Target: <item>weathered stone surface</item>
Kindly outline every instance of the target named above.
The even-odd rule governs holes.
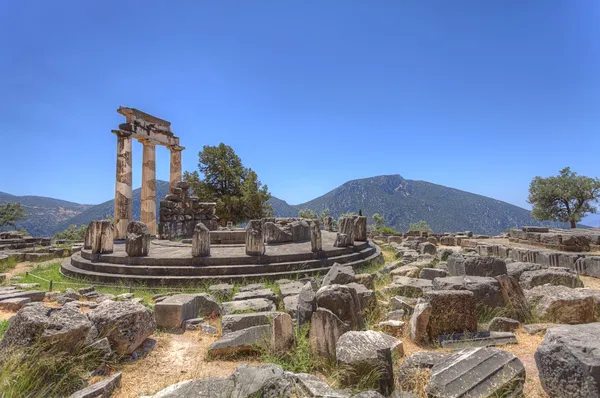
[[[272,222],[264,222],[265,238],[267,244],[280,243],[288,242],[292,242],[292,235],[291,230],[285,230],[280,226]]]
[[[146,225],[142,222],[132,221],[127,225],[126,242],[126,252],[129,257],[136,257],[147,256],[149,252],[150,246],[151,235]]]
[[[338,222],[338,229],[341,234],[346,235],[348,245],[353,245],[354,239],[355,241],[354,234],[354,216],[350,216],[346,217],[341,217]]]
[[[269,325],[274,317],[281,314],[280,312],[259,312],[255,313],[233,314],[223,316],[221,321],[223,334],[226,334],[256,326],[265,325]]]
[[[354,228],[353,234],[355,242],[356,241],[366,241],[367,239],[367,217],[365,216],[358,216],[353,220]]]
[[[368,330],[370,331],[351,331],[344,334],[338,339],[336,346],[336,353],[337,361],[351,369],[349,377],[345,380],[348,385],[352,385],[356,382],[356,378],[370,375],[376,372],[377,376],[377,390],[383,394],[388,395],[394,390],[394,377],[392,367],[393,366],[391,353],[395,352],[403,357],[404,353],[401,341],[384,333]]]
[[[381,330],[387,333],[389,333],[395,335],[401,335],[404,329],[405,322],[398,320],[387,320],[385,321],[380,322],[375,326]]]
[[[271,325],[259,325],[229,333],[224,335],[218,340],[212,343],[207,350],[213,355],[227,355],[235,353],[251,351],[260,345],[265,346],[269,344],[271,337]]]
[[[509,344],[518,344],[515,333],[509,332],[500,332],[490,331],[488,332],[480,332],[464,334],[443,336],[441,339],[441,346],[448,349],[457,350],[471,348],[484,347],[501,346]]]
[[[88,318],[77,309],[69,308],[52,308],[46,307],[39,303],[27,305],[20,310],[10,319],[9,326],[0,342],[0,350],[18,346],[31,346],[38,340],[44,343],[51,344],[53,349],[68,351],[75,349],[77,345],[83,343],[92,325]]]
[[[391,310],[404,310],[406,314],[410,315],[413,313],[415,305],[417,304],[417,298],[412,298],[400,296],[390,298],[389,306]]]
[[[292,348],[295,343],[295,338],[293,322],[291,316],[286,313],[279,313],[272,318],[271,323],[272,330],[271,335],[271,349],[277,352],[283,352]]]
[[[425,292],[429,291],[433,288],[433,284],[431,280],[413,278],[401,276],[395,276],[392,283],[388,287],[384,289],[387,293],[395,295],[399,295],[411,297],[421,297]]]
[[[358,274],[356,275],[355,276],[355,282],[363,285],[367,287],[368,289],[375,290],[375,280],[376,274]]]
[[[475,397],[488,398],[500,396],[520,396],[525,380],[525,369],[521,361],[511,353],[497,348],[475,348],[462,350],[450,355],[431,369],[431,375],[427,390],[428,396],[437,398],[464,397]]]
[[[306,322],[310,321],[312,314],[316,307],[316,295],[310,282],[306,282],[300,291],[298,295],[285,296],[284,300],[284,304],[286,312],[291,315],[298,325],[302,325]]]
[[[452,249],[444,248],[437,251],[436,255],[440,260],[441,261],[447,261],[448,257],[455,252]]]
[[[325,216],[323,219],[324,226],[324,230],[327,231],[333,231],[333,217],[329,216]]]
[[[550,328],[557,326],[559,326],[559,324],[551,323],[538,323],[534,324],[527,324],[523,325],[523,329],[529,334],[532,335],[540,333],[545,334],[546,330]]]
[[[525,291],[525,295],[535,314],[545,321],[558,323],[571,324],[589,323],[594,321],[595,317],[594,308],[594,299],[591,294],[582,292],[565,286],[556,286],[549,285],[545,286],[538,286],[532,289]]]
[[[448,276],[448,272],[446,270],[434,268],[422,268],[418,276],[419,279],[425,279],[432,280],[432,281],[436,278],[441,277],[439,278]]]
[[[458,276],[465,275],[472,276],[491,277],[506,274],[507,270],[506,263],[502,258],[495,257],[467,256],[457,253],[453,253],[448,259],[448,271],[451,276]]]
[[[583,287],[583,283],[579,278],[577,274],[564,268],[554,267],[532,271],[524,271],[521,275],[519,279],[521,286],[525,289],[530,289],[536,286],[539,286],[547,284],[554,285],[561,285],[573,288]]]
[[[507,332],[513,332],[520,327],[520,321],[505,317],[496,317],[491,320],[488,328],[490,331]]]
[[[192,257],[206,257],[210,256],[210,231],[204,224],[200,222],[195,226],[192,238]]]
[[[395,310],[388,312],[388,314],[386,316],[386,320],[394,320],[399,321],[403,320],[406,313],[403,309],[398,309],[400,310]]]
[[[0,301],[0,309],[3,310],[7,311],[16,312],[20,310],[24,305],[31,302],[31,299],[26,297],[21,297],[23,298],[17,298],[7,299]]]
[[[290,227],[292,234],[292,240],[295,242],[300,242],[307,241],[311,239],[311,229],[309,224],[307,220],[301,219],[302,220],[296,220],[291,222]]]
[[[433,288],[436,290],[467,290],[473,292],[475,296],[475,300],[478,305],[490,308],[504,307],[504,301],[500,289],[500,284],[496,279],[491,277],[469,276],[453,276],[455,277],[436,278],[433,282]]]
[[[88,228],[90,234],[91,252],[94,254],[107,254],[113,252],[113,225],[111,220],[101,220],[99,221],[93,221],[89,223]]]
[[[293,282],[284,283],[279,285],[280,291],[280,296],[282,299],[288,296],[297,295],[298,295],[305,284],[301,282],[297,281]]]
[[[223,314],[233,314],[241,312],[252,311],[263,312],[276,311],[276,306],[272,301],[262,298],[252,299],[239,301],[223,302],[222,307]]]
[[[335,390],[328,385],[323,381],[317,377],[309,374],[302,374],[296,374],[292,376],[296,384],[300,387],[301,391],[300,397],[321,398],[350,398],[351,394],[345,390]]]
[[[344,322],[348,324],[351,330],[359,330],[362,326],[364,322],[363,315],[360,306],[360,301],[355,291],[351,288],[345,285],[329,285],[323,287],[316,292],[316,302],[317,308],[321,307],[330,310]]]
[[[291,395],[291,383],[281,367],[274,364],[265,364],[261,366],[251,366],[243,364],[237,367],[231,377],[235,380],[235,386],[229,398],[243,398],[258,397],[271,398],[286,397]]]
[[[113,391],[120,387],[121,383],[121,377],[122,373],[120,372],[110,376],[104,380],[87,387],[71,395],[69,398],[108,398],[112,396]]]
[[[436,255],[437,252],[437,248],[435,244],[427,242],[423,243],[420,243],[418,246],[419,252],[423,254],[427,254]]]
[[[214,298],[212,299],[196,294],[177,294],[168,297],[162,301],[156,304],[154,308],[156,321],[158,327],[170,329],[175,328],[180,328],[186,320],[196,318],[200,313],[201,309],[203,310],[201,316],[210,315],[210,311],[207,315],[207,303],[212,303],[211,313],[220,314],[220,307]]]
[[[350,241],[351,237],[345,234],[341,233],[337,233],[336,238],[334,243],[334,247],[345,247],[350,246],[354,243]]]
[[[97,329],[100,335],[108,338],[114,351],[118,354],[130,354],[143,343],[143,341],[155,331],[156,327],[156,321],[153,312],[142,305],[129,301],[104,301],[96,308],[91,310],[87,315]]]
[[[311,251],[314,252],[318,252],[322,250],[322,238],[319,221],[317,220],[313,220],[310,222],[311,240]]]
[[[353,269],[349,266],[343,266],[337,263],[335,263],[330,269],[323,279],[322,286],[326,286],[334,284],[338,284],[342,285],[350,283],[355,281],[355,274]]]
[[[524,293],[516,277],[508,275],[501,275],[494,278],[499,282],[500,290],[504,304],[504,305],[512,316],[523,322],[529,313],[529,306]]]
[[[220,283],[222,284],[218,284],[209,286],[209,292],[216,295],[221,296],[228,296],[233,292],[234,288],[235,287],[231,284],[225,283]]]
[[[429,340],[428,327],[432,309],[430,303],[427,301],[420,299],[415,308],[409,322],[410,339],[417,344],[421,344],[426,342]]]
[[[546,333],[544,340],[535,353],[535,360],[539,372],[541,384],[546,392],[551,398],[566,397],[600,397],[600,341],[598,337],[600,333],[600,322],[583,325],[563,325],[551,328]]]
[[[336,351],[336,344],[340,336],[349,331],[349,327],[338,317],[330,310],[323,308],[317,308],[312,315],[310,331],[310,343],[313,354],[319,357],[330,359],[335,359]]]
[[[393,276],[403,276],[413,278],[418,278],[421,270],[419,267],[411,265],[404,265],[406,266],[401,266],[396,268],[389,273]]]
[[[246,292],[250,291],[259,290],[265,289],[265,284],[263,283],[253,283],[244,286],[240,286],[238,290],[240,291],[238,292]]]
[[[245,241],[246,247],[246,254],[253,256],[259,256],[263,255],[265,251],[264,238],[261,220],[250,220],[246,228],[246,237]]]
[[[433,291],[425,293],[423,299],[429,302],[431,310],[427,327],[427,333],[429,341],[432,341],[441,335],[466,332],[473,332],[477,330],[477,324],[476,305],[475,298],[472,292],[457,290],[458,291],[449,290],[447,291]]]
[[[216,378],[212,377],[196,380],[186,380],[170,386],[147,398],[230,398],[235,386],[235,382],[232,376],[225,378]]]
[[[234,301],[240,301],[252,299],[261,299],[259,298],[267,299],[274,302],[277,302],[279,298],[271,289],[261,289],[257,290],[253,290],[244,292],[239,292],[234,295],[232,299]]]
[[[360,303],[360,307],[363,311],[367,309],[372,308],[376,305],[376,297],[374,291],[366,288],[366,286],[356,283],[350,283],[346,285],[354,290],[358,298]]]

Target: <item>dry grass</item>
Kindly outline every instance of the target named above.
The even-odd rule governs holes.
[[[598,278],[587,276],[583,276],[581,275],[579,276],[583,283],[586,288],[596,289],[600,289],[600,279]]]
[[[171,385],[185,380],[209,377],[229,377],[240,363],[259,364],[254,362],[213,360],[207,362],[206,357],[208,346],[218,338],[204,335],[199,331],[188,331],[183,334],[177,334],[159,333],[151,337],[157,341],[154,349],[145,357],[135,362],[124,365],[121,370],[123,372],[121,388],[112,396],[116,398],[131,398],[143,395],[151,395]]]
[[[16,313],[0,310],[0,321],[8,320],[11,317]]]

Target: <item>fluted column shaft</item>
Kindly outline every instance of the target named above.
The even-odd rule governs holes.
[[[155,159],[156,147],[154,143],[147,141],[140,141],[143,145],[143,158],[142,181],[141,208],[141,220],[148,228],[151,235],[156,235],[156,161]]]
[[[175,184],[181,181],[182,177],[181,154],[184,148],[179,146],[169,147],[170,151],[170,187],[171,189],[175,188]]]
[[[115,196],[114,207],[114,239],[125,239],[127,227],[132,218],[132,141],[131,134],[117,130],[112,132],[117,135],[117,151]]]

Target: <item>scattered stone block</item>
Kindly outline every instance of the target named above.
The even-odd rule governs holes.
[[[375,290],[375,279],[376,275],[374,274],[359,274],[355,275],[355,282],[363,285],[367,287],[368,289]]]
[[[589,397],[600,396],[600,343],[598,339],[600,332],[600,323],[591,323],[583,325],[561,325],[547,330],[544,340],[535,353],[535,360],[539,373],[542,386],[550,397]]]
[[[417,299],[413,298],[405,297],[401,296],[391,297],[389,304],[391,310],[403,310],[407,315],[411,315],[413,313],[415,305],[417,304]]]
[[[323,280],[322,286],[326,286],[334,284],[338,284],[342,285],[350,283],[355,281],[355,274],[353,269],[349,266],[342,266],[338,263],[334,263],[334,265],[330,268],[328,272],[325,276]]]
[[[278,302],[278,296],[270,289],[260,289],[258,290],[254,290],[236,293],[231,300],[236,301],[240,301],[254,299],[267,299],[274,302]]]
[[[195,227],[192,238],[192,257],[210,257],[210,231],[202,222],[198,222]]]
[[[448,271],[450,276],[459,276],[466,275],[471,276],[490,277],[507,274],[507,269],[505,261],[501,258],[495,257],[466,256],[459,253],[455,253],[448,257]]]
[[[437,248],[435,244],[433,243],[425,242],[427,243],[420,243],[418,246],[419,252],[422,254],[428,254],[433,255],[435,256],[437,252]]]
[[[405,296],[410,297],[421,297],[426,292],[432,290],[433,284],[431,280],[413,278],[401,276],[394,276],[392,284],[382,290],[388,294]]]
[[[39,302],[45,299],[45,292],[35,290],[23,291],[15,289],[11,290],[4,290],[0,291],[0,302],[8,299],[23,298],[29,298],[33,302]]]
[[[450,355],[431,369],[431,375],[427,390],[428,397],[436,398],[469,397],[519,396],[522,392],[526,374],[522,362],[514,355],[501,349],[488,347],[489,348],[477,348],[462,350]]]
[[[265,325],[269,325],[274,317],[281,314],[280,312],[257,312],[255,313],[236,314],[226,315],[222,317],[221,323],[223,334],[226,334],[256,326]]]
[[[125,355],[132,354],[143,342],[148,337],[156,330],[156,321],[152,311],[140,304],[134,303],[130,301],[104,301],[96,308],[91,310],[88,314],[88,316],[102,337],[107,337],[111,344],[112,349],[119,355]]]
[[[434,291],[428,292],[424,295],[423,299],[428,301],[431,307],[431,311],[427,327],[427,333],[429,341],[432,341],[441,335],[447,334],[467,332],[473,332],[477,330],[477,324],[476,305],[475,298],[472,292],[459,290],[457,291]]]
[[[542,319],[549,322],[569,324],[589,323],[594,322],[595,318],[594,298],[591,294],[580,291],[564,286],[557,286],[548,285],[544,286],[536,286],[535,288],[525,291],[525,295],[532,308],[532,311]]]
[[[289,314],[285,313],[279,313],[272,318],[271,323],[272,330],[271,335],[271,349],[277,352],[284,352],[292,348],[295,343],[295,338],[293,322]]]
[[[517,330],[520,326],[520,321],[505,317],[496,317],[491,320],[488,328],[490,331],[503,332],[513,332]]]
[[[298,295],[285,296],[284,301],[284,306],[286,311],[293,319],[300,326],[309,321],[316,307],[316,297],[311,285],[308,281],[303,287]]]
[[[554,267],[531,271],[524,271],[521,275],[519,279],[521,286],[525,289],[530,289],[534,287],[548,284],[553,285],[561,285],[573,288],[583,287],[583,283],[579,278],[577,274],[564,268]]]
[[[508,275],[502,275],[494,277],[498,282],[500,287],[500,291],[504,305],[511,315],[520,321],[524,321],[529,313],[529,306],[524,293],[516,277]]]
[[[436,278],[448,277],[448,273],[446,270],[434,268],[422,268],[418,276],[419,279],[425,279],[432,280],[432,281]]]
[[[0,301],[0,309],[5,311],[16,312],[20,310],[24,305],[31,302],[31,299],[26,297],[21,297],[23,298],[17,298],[7,299]]]
[[[489,308],[496,308],[504,306],[504,301],[500,289],[500,284],[494,277],[468,276],[453,276],[455,277],[436,278],[433,282],[433,288],[436,290],[465,290],[473,292],[475,296],[475,300],[478,305]]]
[[[107,254],[113,252],[113,225],[111,220],[101,220],[99,221],[91,221],[88,227],[91,251],[92,254]]]
[[[359,300],[361,310],[365,310],[371,308],[373,308],[376,304],[376,299],[374,291],[366,288],[366,286],[356,283],[350,283],[346,285],[354,290]]]
[[[246,230],[246,237],[245,241],[246,247],[246,254],[252,256],[260,256],[264,254],[265,250],[264,237],[262,228],[262,224],[261,220],[252,220],[248,222]]]
[[[106,379],[100,382],[96,383],[81,390],[71,395],[69,398],[99,398],[110,397],[115,390],[121,386],[121,377],[122,373],[120,372],[110,376]]]
[[[280,298],[282,299],[288,296],[297,295],[299,294],[304,285],[304,283],[296,281],[292,282],[290,282],[281,284],[279,285],[280,291]]]
[[[336,344],[340,336],[349,331],[349,327],[338,317],[330,310],[323,308],[317,308],[312,315],[310,330],[309,334],[311,350],[315,356],[328,359],[335,359],[336,351]]]
[[[404,265],[406,266],[401,266],[391,271],[390,274],[395,277],[397,276],[401,276],[413,278],[418,278],[420,273],[421,268],[418,267],[413,265]]]
[[[539,333],[546,333],[547,329],[554,327],[559,325],[560,324],[548,323],[538,323],[536,324],[527,324],[523,325],[523,328],[528,334],[533,335]]]
[[[319,222],[318,220],[313,220],[310,222],[311,240],[311,251],[314,252],[318,252],[322,250],[322,237]]]
[[[326,383],[317,377],[309,374],[302,373],[293,375],[295,383],[301,388],[303,394],[306,394],[306,397],[323,398],[350,398],[351,394],[345,390],[335,390]]]
[[[210,293],[215,295],[222,296],[228,296],[233,292],[234,288],[233,284],[222,283],[221,284],[211,285],[208,289]]]
[[[222,305],[222,313],[225,315],[251,311],[262,312],[276,311],[276,306],[272,301],[262,298],[258,298],[254,299],[244,300],[239,301],[223,302]]]
[[[360,330],[364,322],[363,316],[360,305],[360,301],[354,289],[344,285],[329,285],[323,287],[316,292],[316,306],[330,310],[341,320],[349,325],[350,330]]]
[[[200,303],[197,295],[191,294],[178,294],[166,298],[166,299],[156,304],[154,308],[157,327],[169,329],[181,328],[186,320],[195,318],[198,316],[200,309]]]
[[[376,326],[383,331],[394,335],[401,335],[404,329],[405,322],[397,320],[387,320],[385,321],[379,322]]]
[[[467,348],[487,347],[496,346],[500,346],[508,344],[517,344],[517,340],[515,334],[511,332],[476,332],[478,333],[466,334],[457,334],[442,336],[440,336],[441,344],[443,348],[455,350],[459,350]]]
[[[406,312],[402,309],[398,309],[400,310],[395,310],[388,312],[388,314],[386,316],[386,320],[392,320],[399,321],[403,320],[403,319],[406,314]]]
[[[249,285],[239,287],[239,292],[246,292],[256,290],[266,289],[264,283],[254,283],[252,284],[247,284]]]
[[[220,339],[212,343],[208,348],[208,352],[213,355],[218,356],[251,351],[262,345],[263,346],[267,345],[271,338],[271,325],[259,325],[223,335]]]
[[[125,249],[128,256],[133,257],[140,257],[149,255],[151,235],[145,223],[136,221],[132,221],[127,225],[126,236],[126,247]]]
[[[417,344],[421,344],[429,341],[429,337],[428,330],[429,320],[431,313],[432,309],[430,303],[424,300],[420,300],[415,307],[412,315],[410,319],[409,324],[410,337],[413,342]]]
[[[353,234],[355,242],[356,241],[367,241],[367,217],[365,216],[357,216],[353,221],[353,225],[354,229]]]
[[[344,247],[351,246],[353,242],[351,242],[351,237],[343,233],[337,233],[336,238],[334,243],[334,247]]]

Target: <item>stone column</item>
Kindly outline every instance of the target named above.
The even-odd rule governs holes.
[[[98,221],[92,221],[88,226],[89,234],[89,238],[91,246],[91,254],[105,254],[113,252],[113,245],[114,237],[113,226],[110,220],[102,220]]]
[[[355,241],[367,241],[367,217],[365,216],[358,216],[353,220],[354,226],[354,232],[353,237]]]
[[[169,146],[170,152],[170,188],[172,189],[176,187],[176,183],[181,181],[182,176],[181,155],[182,150],[186,148],[179,146]]]
[[[117,135],[117,151],[116,174],[115,203],[114,201],[114,239],[125,239],[127,227],[132,218],[132,142],[131,133],[126,132],[119,130],[113,130],[112,132]]]
[[[156,164],[155,157],[156,147],[154,143],[143,140],[139,140],[143,145],[143,158],[142,181],[141,204],[141,220],[148,228],[151,235],[156,235]]]
[[[248,222],[246,230],[246,240],[245,238],[246,254],[248,255],[255,256],[259,256],[265,253],[264,237],[262,228],[262,224],[261,220],[252,220]]]
[[[195,227],[193,234],[192,241],[192,257],[206,257],[210,256],[210,232],[206,226],[203,223],[199,222]]]
[[[322,239],[319,221],[317,220],[311,220],[310,222],[311,236],[311,251],[314,252],[318,252],[322,250]]]

